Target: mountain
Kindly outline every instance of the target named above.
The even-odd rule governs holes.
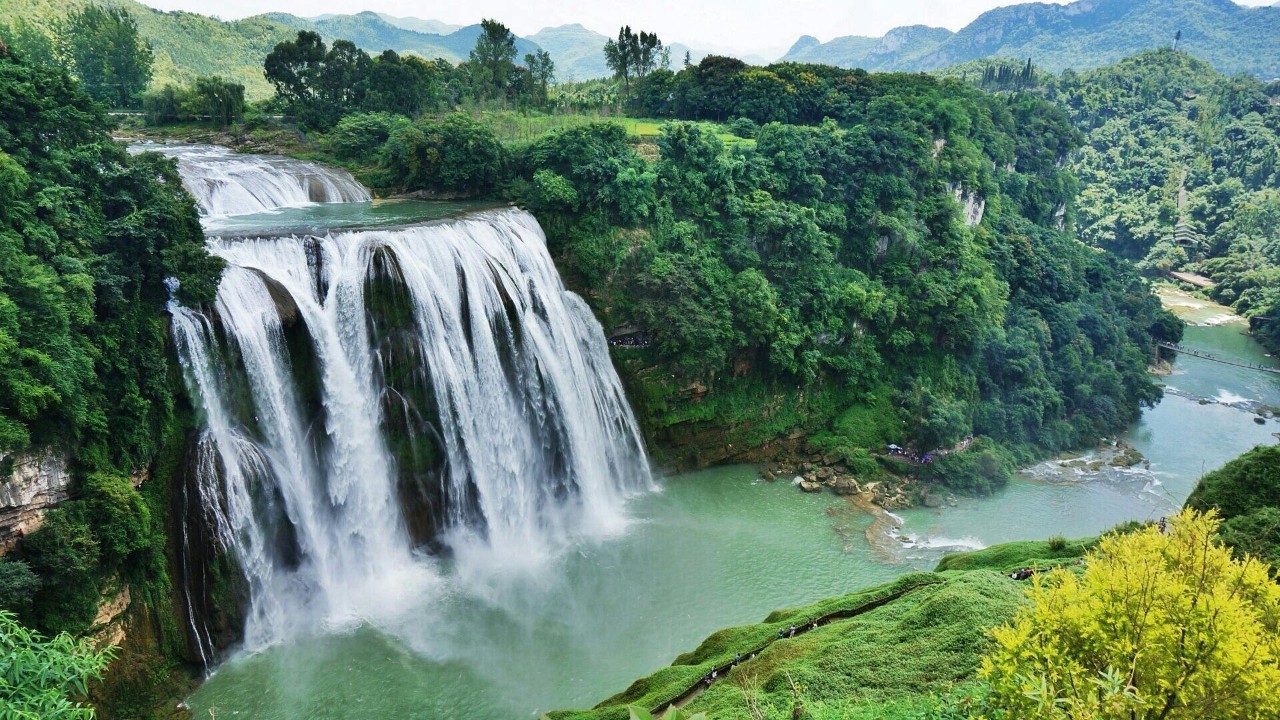
[[[1280,7],[1248,8],[1227,0],[1079,0],[1065,5],[1037,3],[1008,6],[990,10],[956,33],[922,26],[898,28],[879,39],[851,36],[817,44],[812,37],[802,37],[782,59],[787,61],[818,62],[877,70],[930,70],[987,57],[1030,57],[1042,68],[1053,71],[1099,67],[1152,48],[1172,44],[1175,31],[1183,32],[1179,47],[1210,62],[1216,69],[1229,74],[1242,72],[1268,78],[1280,76]]]
[[[319,32],[329,43],[336,39],[348,39],[371,54],[388,49],[456,62],[466,59],[481,31],[480,25],[459,27],[413,18],[390,18],[402,25],[397,25],[377,13],[364,12],[353,15],[329,15],[308,19],[285,13],[270,13],[229,22],[198,14],[180,11],[162,12],[132,0],[96,0],[101,4],[123,8],[137,21],[141,35],[151,44],[154,53],[153,86],[169,83],[188,84],[200,75],[220,75],[244,83],[249,100],[269,97],[273,91],[263,76],[263,60],[277,43],[293,38],[300,29]],[[0,19],[20,18],[48,32],[68,13],[90,0],[55,2],[48,0],[0,0]],[[537,44],[518,37],[515,44],[520,58],[539,49]],[[439,27],[449,32],[438,34],[421,32],[401,26]]]
[[[572,24],[543,29],[527,38],[551,54],[556,66],[556,78],[561,81],[575,81],[609,76],[611,72],[605,62],[603,48],[608,38],[601,34],[588,29],[579,24]]]
[[[788,52],[783,60],[835,65],[845,67],[859,67],[870,70],[896,69],[901,65],[917,61],[923,56],[931,52],[953,35],[948,29],[917,25],[896,28],[880,38],[860,36],[847,36],[836,38],[826,43],[821,43],[811,36],[803,36]]]
[[[798,40],[781,60],[786,61],[834,65],[842,67],[865,67],[865,57],[878,42],[878,38],[862,36],[848,36],[838,37],[826,43],[822,43],[812,36],[805,35]]]
[[[427,34],[447,35],[463,28],[464,26],[447,23],[432,19],[422,19],[411,17],[397,17],[385,14],[379,13],[379,17],[386,22],[401,28]]]
[[[153,84],[189,83],[198,75],[221,75],[245,84],[247,96],[254,99],[270,96],[272,90],[263,76],[262,65],[264,57],[277,43],[294,35],[296,31],[286,25],[262,17],[226,22],[198,14],[178,11],[161,12],[131,0],[99,0],[99,4],[123,8],[137,21],[141,35],[150,42],[154,53]],[[87,4],[87,0],[52,2],[48,0],[0,0],[0,19],[20,18],[48,32],[68,13],[79,6]]]
[[[352,15],[327,15],[312,20],[284,13],[269,13],[255,17],[301,30],[310,30],[320,33],[328,43],[336,39],[346,39],[370,53],[378,53],[386,49],[392,49],[400,53],[413,53],[429,59],[440,58],[456,63],[466,59],[482,30],[479,24],[459,28],[446,34],[423,33],[393,24],[377,13],[365,11]],[[515,42],[519,58],[538,50],[538,45],[518,37]]]

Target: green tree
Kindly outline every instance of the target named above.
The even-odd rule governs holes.
[[[88,93],[96,99],[119,108],[134,108],[140,104],[142,94],[151,78],[153,54],[149,44],[139,35],[137,24],[126,10],[119,8],[106,8],[91,4],[69,14],[62,29],[64,56],[70,59],[74,71]]]
[[[187,113],[199,119],[206,119],[215,124],[225,127],[239,120],[243,115],[245,107],[244,86],[218,77],[198,77],[195,82],[186,100],[185,109]]]
[[[548,90],[555,77],[555,65],[549,53],[544,50],[539,50],[535,53],[525,55],[525,62],[534,86],[534,104],[540,107],[547,105]]]
[[[393,131],[384,148],[386,168],[407,190],[423,190],[471,196],[486,193],[498,183],[505,161],[504,148],[488,127],[462,114],[452,114],[442,120],[423,118]]]
[[[482,29],[475,46],[470,52],[469,63],[478,94],[483,98],[504,97],[510,86],[515,69],[514,60],[517,54],[514,34],[503,24],[493,19],[484,19],[481,24]]]
[[[287,103],[305,103],[314,99],[319,75],[326,55],[326,46],[318,33],[300,30],[295,40],[281,42],[267,55],[264,64],[265,77],[274,87],[278,96]]]
[[[1029,591],[1031,602],[1011,623],[992,632],[995,649],[983,662],[980,675],[991,684],[991,704],[1014,718],[1041,719],[1126,719],[1277,718],[1280,714],[1274,700],[1280,692],[1280,592],[1266,565],[1250,558],[1237,559],[1214,539],[1219,520],[1188,509],[1171,520],[1168,535],[1152,526],[1138,532],[1108,535],[1086,559],[1083,574],[1062,570],[1037,578]]]
[[[99,679],[113,655],[113,650],[95,651],[89,639],[77,640],[64,633],[47,640],[20,625],[11,613],[0,610],[0,708],[4,717],[22,720],[93,720],[94,710],[70,698],[87,694],[89,680]]]
[[[627,94],[629,95],[632,80],[643,78],[658,68],[665,57],[664,47],[657,35],[642,31],[638,33],[632,31],[629,25],[620,28],[617,40],[608,39],[603,49],[608,67],[614,71],[615,78],[622,80]]]

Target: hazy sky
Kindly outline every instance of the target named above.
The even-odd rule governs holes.
[[[483,17],[493,17],[504,22],[519,35],[529,35],[544,27],[575,23],[611,35],[622,24],[658,33],[666,42],[681,42],[705,49],[780,53],[803,33],[827,40],[840,35],[879,35],[899,25],[922,24],[959,29],[984,11],[997,6],[1016,4],[1015,0],[493,0],[251,0],[141,0],[148,5],[166,10],[181,9],[233,19],[276,10],[307,17],[328,13],[353,13],[365,10],[437,20],[463,25],[475,23]],[[1263,5],[1275,0],[1241,0],[1242,4]]]

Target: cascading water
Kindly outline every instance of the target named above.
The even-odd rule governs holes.
[[[562,286],[536,219],[510,208],[391,230],[333,232],[326,236],[209,238],[208,249],[228,263],[213,307],[204,312],[171,304],[173,336],[192,397],[204,416],[196,453],[194,498],[204,509],[210,542],[232,551],[247,581],[249,602],[243,637],[247,648],[260,648],[306,630],[387,616],[436,580],[432,566],[417,550],[429,543],[452,552],[459,573],[477,565],[536,565],[579,535],[597,535],[621,527],[624,497],[652,486],[641,435],[611,364],[603,333],[584,302]],[[211,652],[209,633],[193,627],[201,655]]]
[[[341,203],[369,201],[370,193],[345,171],[279,156],[240,154],[219,146],[140,144],[129,147],[132,152],[154,151],[177,158],[179,173],[185,186],[195,199],[202,215],[217,216],[251,214],[315,203]]]

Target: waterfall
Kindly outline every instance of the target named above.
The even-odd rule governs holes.
[[[172,303],[173,335],[191,396],[202,417],[196,492],[219,541],[233,552],[246,578],[250,597],[244,644],[255,649],[318,626],[370,619],[399,607],[401,599],[435,581],[419,549],[430,546],[452,552],[460,569],[469,562],[534,563],[551,556],[580,535],[599,535],[621,527],[623,499],[652,485],[640,432],[610,359],[604,334],[583,300],[564,289],[535,218],[519,210],[501,210],[392,230],[334,232],[324,236],[209,238],[208,250],[228,263],[213,307],[202,312]]]
[[[316,203],[340,203],[370,201],[370,193],[345,171],[280,156],[239,154],[220,146],[136,144],[129,147],[131,152],[155,151],[177,159],[179,173],[185,186],[195,199],[202,215],[215,216],[250,214]]]

